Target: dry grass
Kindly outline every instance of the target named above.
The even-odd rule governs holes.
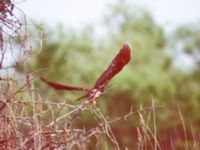
[[[39,94],[38,89],[36,89],[33,83],[34,77],[32,74],[26,73],[23,78],[19,79],[9,78],[1,78],[0,82],[1,86],[0,97],[0,149],[10,150],[15,149],[87,149],[114,149],[118,150],[123,149],[128,149],[127,147],[123,147],[113,131],[112,124],[121,124],[130,120],[132,116],[139,119],[139,125],[132,128],[137,128],[137,140],[132,139],[138,150],[162,150],[163,148],[158,137],[159,133],[157,130],[156,113],[158,108],[163,109],[154,105],[153,101],[151,106],[143,108],[142,106],[137,110],[131,109],[129,113],[112,119],[104,115],[98,107],[86,101],[76,104],[64,102],[61,98],[57,100],[42,98]],[[179,117],[184,135],[184,150],[194,149],[197,150],[200,148],[200,144],[194,135],[193,143],[188,143],[187,127],[180,109],[178,108]],[[91,120],[96,122],[92,127],[86,128],[81,123],[81,116],[85,114],[89,115]],[[176,149],[176,141],[175,142],[172,136],[171,149]]]
[[[33,84],[33,77],[29,74],[27,74],[25,80],[25,84],[19,87],[19,81],[8,79],[1,79],[1,82],[4,86],[3,90],[0,94],[0,148],[5,150],[16,149],[90,149],[91,147],[97,149],[105,149],[105,141],[108,148],[120,150],[125,148],[120,146],[119,142],[112,130],[112,124],[126,122],[130,117],[139,116],[140,125],[136,127],[137,129],[137,141],[133,141],[137,146],[137,150],[145,150],[149,149],[160,150],[162,149],[157,136],[156,118],[156,114],[155,109],[157,108],[153,102],[150,107],[142,108],[136,111],[130,110],[130,112],[123,116],[111,119],[105,116],[97,106],[92,105],[86,101],[78,104],[71,104],[60,102],[53,102],[53,100],[41,98]],[[97,124],[95,126],[86,129],[79,124],[81,114],[87,113],[92,115],[91,120],[96,120]],[[186,126],[182,115],[180,109],[178,109],[183,128],[185,141],[185,150],[189,150],[188,142],[187,141]],[[192,148],[199,149],[199,141],[194,141]]]
[[[111,125],[113,123],[122,121],[127,120],[129,116],[136,115],[139,113],[142,127],[142,131],[138,130],[140,132],[144,132],[144,135],[139,134],[139,145],[139,149],[143,149],[146,139],[150,139],[149,138],[148,130],[152,135],[152,136],[156,141],[155,147],[160,147],[153,132],[148,128],[143,119],[141,112],[149,110],[154,109],[154,105],[152,108],[144,109],[134,112],[132,110],[126,115],[111,120],[105,117],[101,111],[96,106],[92,105],[86,101],[76,105],[68,104],[66,103],[52,102],[49,100],[42,99],[37,93],[33,85],[33,79],[29,74],[26,80],[26,84],[18,88],[16,88],[18,82],[13,80],[5,79],[0,81],[5,82],[5,87],[4,91],[0,93],[1,102],[0,117],[0,133],[1,131],[0,140],[0,147],[7,150],[10,149],[88,149],[92,138],[96,138],[96,147],[100,149],[101,142],[104,142],[105,138],[109,141],[114,149],[120,150],[120,147],[112,130]],[[91,113],[94,118],[98,122],[96,126],[89,129],[80,128],[76,127],[76,123],[79,121],[80,113]],[[64,113],[56,114],[57,110],[65,110]]]
[[[159,133],[158,133],[156,123],[156,107],[154,103],[149,107],[141,108],[138,110],[131,109],[129,113],[113,119],[111,119],[103,114],[97,106],[92,105],[86,101],[78,104],[65,103],[61,98],[57,100],[41,97],[37,89],[33,84],[35,76],[28,72],[26,66],[26,61],[31,55],[32,46],[30,45],[31,37],[27,34],[26,18],[23,24],[12,12],[14,5],[12,2],[5,5],[5,10],[0,11],[0,24],[3,28],[0,28],[0,50],[1,54],[0,59],[0,72],[4,71],[4,76],[0,76],[0,149],[10,150],[17,149],[21,150],[32,149],[38,150],[49,149],[79,149],[83,150],[92,149],[114,149],[118,150],[123,149],[129,149],[126,147],[122,147],[112,128],[112,124],[116,123],[119,124],[129,121],[130,117],[139,116],[139,126],[135,126],[137,129],[137,140],[133,141],[135,144],[138,150],[146,150],[148,149],[161,150],[162,148],[158,138]],[[186,124],[179,108],[178,110],[183,129],[185,142],[184,149],[186,150],[190,149],[190,147],[196,150],[200,149],[200,142],[194,137],[192,146],[190,146],[187,140]],[[95,120],[96,124],[89,128],[85,128],[81,123],[81,114],[90,114],[91,120]],[[5,56],[9,51],[15,64],[11,66],[5,66]],[[18,65],[23,66],[24,72],[21,76],[15,73],[10,76],[10,69],[15,70]],[[12,46],[17,37],[19,46],[14,48]],[[171,142],[175,150],[175,143]],[[15,54],[20,58],[21,59],[16,59]]]

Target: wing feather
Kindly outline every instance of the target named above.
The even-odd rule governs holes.
[[[101,75],[96,82],[93,88],[97,88],[102,90],[102,92],[104,88],[107,84],[117,73],[121,71],[126,64],[130,61],[131,57],[131,48],[128,43],[125,43],[123,47],[121,48],[119,52],[115,57],[111,63],[108,67]]]
[[[83,88],[82,87],[68,86],[60,84],[53,82],[51,82],[42,77],[40,77],[40,79],[51,87],[57,90],[62,90],[77,91],[82,91],[86,92],[90,90],[89,89]]]

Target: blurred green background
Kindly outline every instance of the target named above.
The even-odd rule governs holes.
[[[156,121],[158,137],[160,144],[163,149],[171,149],[170,144],[172,140],[178,148],[182,149],[184,144],[184,134],[178,109],[180,108],[186,125],[188,142],[192,144],[194,137],[199,138],[200,130],[200,56],[200,23],[196,22],[189,24],[177,27],[173,31],[168,32],[161,26],[156,23],[150,12],[140,7],[134,8],[127,3],[119,1],[109,7],[109,11],[104,18],[104,26],[107,32],[106,36],[98,37],[96,36],[93,25],[84,26],[79,30],[69,28],[59,25],[54,28],[44,25],[45,33],[42,48],[38,46],[34,47],[33,57],[29,60],[28,64],[30,72],[38,71],[37,76],[43,76],[52,81],[68,85],[72,85],[86,87],[92,87],[96,80],[106,68],[122,46],[124,42],[128,41],[132,46],[132,60],[107,86],[106,93],[98,99],[97,105],[105,115],[111,118],[116,118],[129,113],[130,109],[137,110],[142,106],[144,108],[150,106],[153,100],[156,106],[160,106],[156,110]],[[121,147],[136,148],[137,135],[136,128],[139,124],[139,119],[137,115],[129,119],[129,122],[124,122],[113,124],[112,128],[119,142]],[[52,99],[57,98],[61,99],[67,103],[78,103],[73,101],[83,93],[76,92],[56,91],[46,85],[38,80],[36,80],[35,84],[43,98],[49,97]],[[175,65],[181,60],[176,54],[192,59],[193,66],[189,67],[184,64]],[[82,123],[87,128],[94,126],[94,123],[90,120],[90,116],[83,115]],[[41,45],[36,40],[35,45]],[[150,121],[149,126],[152,126]],[[33,34],[36,38],[38,36]]]

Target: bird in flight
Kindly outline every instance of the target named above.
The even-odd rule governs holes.
[[[84,95],[77,99],[78,100],[80,100],[86,98],[86,99],[94,104],[96,103],[96,99],[104,92],[104,88],[113,77],[122,70],[125,65],[128,64],[131,58],[131,46],[127,43],[125,43],[118,53],[107,68],[100,76],[97,80],[93,87],[93,88],[90,89],[81,87],[71,86],[64,85],[49,81],[43,77],[40,77],[40,79],[51,87],[57,90],[61,90],[76,91],[80,91],[85,92],[85,95]]]

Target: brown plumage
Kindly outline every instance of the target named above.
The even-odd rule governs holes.
[[[95,101],[95,99],[99,97],[103,92],[105,87],[112,78],[123,69],[124,66],[130,61],[131,57],[131,48],[128,43],[125,43],[113,60],[107,68],[101,75],[97,80],[92,89],[83,88],[81,87],[67,86],[52,82],[46,80],[45,78],[41,77],[41,80],[49,85],[55,89],[60,90],[68,90],[72,91],[73,90],[78,91],[82,91],[87,93],[83,96],[77,99],[78,100],[85,98],[86,98],[91,101]]]
[[[44,77],[40,77],[41,80],[53,88],[57,90],[62,90],[77,91],[82,91],[86,92],[90,90],[89,89],[83,88],[82,87],[68,86],[60,84],[53,82],[47,81]]]

